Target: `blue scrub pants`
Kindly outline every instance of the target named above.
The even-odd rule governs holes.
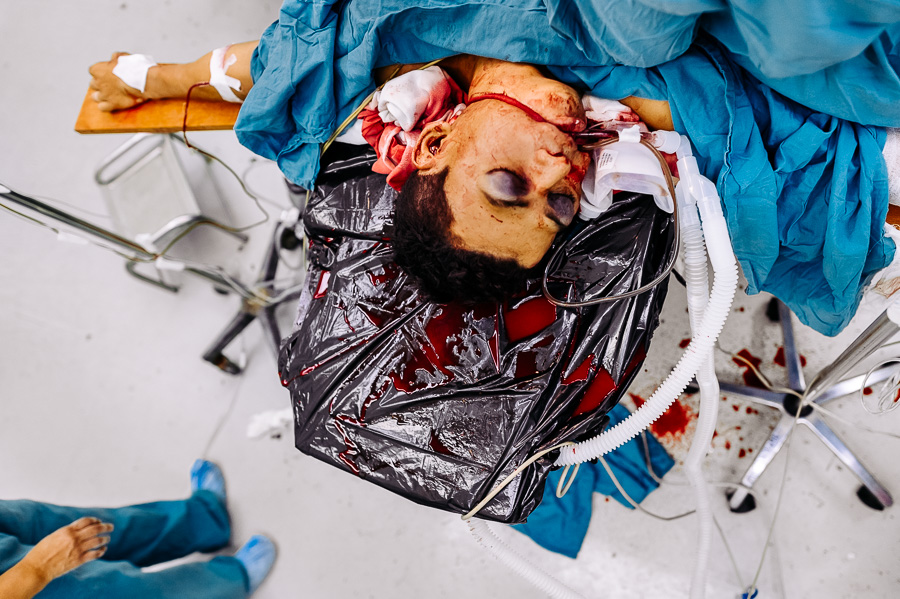
[[[166,562],[196,552],[208,552],[223,548],[229,541],[231,532],[227,508],[215,494],[201,489],[186,500],[156,502],[115,509],[71,508],[24,500],[0,501],[0,573],[10,569],[41,539],[56,530],[82,517],[96,517],[115,526],[107,551],[102,558],[88,563],[53,581],[38,595],[38,599],[142,599],[146,598],[161,599],[243,599],[248,597],[248,578],[243,565],[233,557],[220,556],[208,561],[179,565],[156,572],[144,573],[140,567]]]

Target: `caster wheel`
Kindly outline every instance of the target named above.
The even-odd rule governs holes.
[[[283,229],[280,240],[279,240],[281,247],[289,251],[292,251],[298,248],[301,244],[301,240],[295,233],[293,229],[287,227]]]
[[[780,321],[780,318],[778,301],[776,298],[772,298],[768,304],[766,308],[766,316],[771,322],[776,323]]]
[[[748,494],[737,507],[732,507],[729,505],[730,512],[740,514],[750,512],[756,508],[756,503],[753,495]],[[725,494],[729,499],[734,495],[734,491],[730,491]]]
[[[231,375],[236,375],[240,374],[242,370],[240,366],[226,357],[224,354],[219,353],[211,356],[204,356],[204,360],[217,367],[224,372]]]
[[[856,493],[861,502],[873,509],[879,511],[883,511],[886,507],[866,486],[860,486]]]

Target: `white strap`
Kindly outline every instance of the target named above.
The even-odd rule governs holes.
[[[140,54],[130,54],[119,57],[115,66],[111,72],[127,85],[138,90],[143,93],[146,85],[147,73],[150,67],[158,65],[152,57]]]
[[[226,53],[230,46],[226,46],[212,51],[209,68],[210,68],[210,85],[214,87],[222,99],[229,102],[240,103],[244,101],[234,94],[232,90],[241,91],[241,82],[237,79],[226,74],[227,69],[237,61],[237,57],[233,54],[226,57]]]

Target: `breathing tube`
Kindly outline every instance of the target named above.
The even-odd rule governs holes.
[[[696,375],[700,386],[700,414],[696,431],[685,463],[686,473],[694,488],[699,522],[699,539],[696,562],[691,587],[691,599],[703,598],[712,532],[712,518],[707,487],[700,468],[710,445],[716,424],[718,405],[718,385],[713,367],[712,350],[728,316],[738,280],[738,272],[719,197],[715,185],[701,174],[687,138],[683,138],[677,152],[680,181],[676,191],[686,266],[685,275],[692,332],[692,339],[684,354],[670,374],[645,403],[628,418],[609,430],[563,451],[557,461],[556,465],[569,466],[600,457],[629,441],[660,417],[672,404]],[[714,274],[712,292],[707,296],[707,250]]]
[[[674,189],[678,231],[684,250],[686,283],[692,338],[682,357],[664,381],[643,405],[619,424],[595,437],[562,449],[556,465],[568,467],[601,457],[626,443],[647,428],[670,407],[696,375],[700,390],[700,413],[692,443],[685,461],[686,474],[693,487],[697,504],[698,526],[698,544],[690,594],[692,599],[704,598],[713,526],[708,487],[702,473],[702,463],[710,447],[718,414],[719,390],[713,363],[712,350],[728,316],[738,281],[738,272],[719,197],[715,185],[701,174],[687,138],[681,136],[677,145],[672,143],[673,134],[652,141],[670,151],[675,145],[680,182]],[[492,549],[501,561],[554,598],[569,599],[578,595],[526,562],[502,543],[485,522],[470,521],[471,531],[478,541]],[[659,282],[655,281],[629,293],[581,302],[566,302],[547,297],[555,304],[574,307],[629,297],[643,292]],[[666,177],[668,192],[672,193],[671,176],[661,154],[652,147]],[[652,146],[646,134],[635,140],[635,129],[626,134],[627,143],[639,142],[645,146]],[[712,292],[708,288],[707,251],[714,274]],[[606,146],[617,140],[605,140],[594,147]],[[619,186],[619,190],[646,192],[646,189],[630,189]],[[672,269],[670,264],[664,271],[665,276]]]

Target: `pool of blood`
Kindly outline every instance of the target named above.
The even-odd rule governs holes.
[[[732,361],[740,367],[744,369],[743,377],[744,383],[747,386],[766,389],[766,387],[751,368],[744,362],[736,358],[732,358]],[[761,359],[754,356],[746,349],[742,349],[737,355],[751,363],[758,369],[761,363]]]
[[[786,367],[786,363],[784,347],[780,346],[777,351],[773,361],[777,365],[782,367]],[[801,367],[805,367],[807,362],[806,357],[802,355],[799,355]]]
[[[542,296],[527,301],[512,309],[506,310],[504,314],[507,336],[510,342],[515,342],[533,335],[550,326],[557,318],[557,308]]]
[[[689,424],[694,418],[695,413],[678,400],[676,400],[661,417],[651,424],[650,429],[657,437],[661,437],[669,435],[675,438],[681,437],[685,432]],[[636,408],[640,408],[646,401],[642,396],[631,393],[629,394]]]

